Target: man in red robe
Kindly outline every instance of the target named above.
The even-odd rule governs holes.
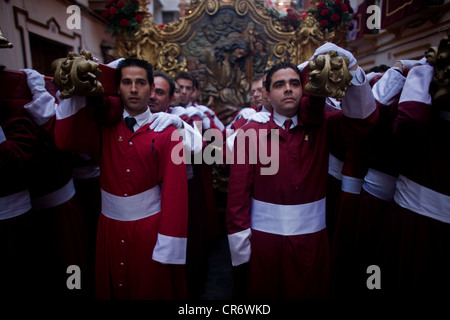
[[[126,59],[120,62],[116,70],[118,92],[124,107],[123,118],[119,123],[100,127],[93,120],[93,108],[92,101],[77,96],[61,101],[57,109],[56,132],[56,145],[62,149],[85,153],[99,161],[101,176],[102,212],[99,218],[96,257],[96,298],[101,299],[183,299],[187,298],[184,266],[186,258],[187,226],[187,185],[185,164],[175,164],[171,158],[173,149],[182,141],[173,125],[162,132],[155,132],[149,125],[154,120],[148,106],[149,97],[154,89],[152,67],[147,62],[136,59]]]
[[[238,133],[234,147],[236,158],[243,154],[243,159],[238,159],[231,165],[227,209],[227,228],[233,267],[249,268],[244,278],[246,291],[244,296],[251,299],[304,299],[329,297],[329,246],[325,220],[325,202],[330,144],[335,143],[353,144],[370,131],[377,119],[377,113],[372,93],[363,73],[350,53],[332,44],[327,44],[315,52],[319,54],[333,50],[350,58],[349,70],[353,73],[353,83],[342,102],[343,113],[324,113],[325,98],[304,94],[302,86],[302,76],[297,67],[283,63],[273,66],[267,75],[266,86],[273,108],[273,112],[269,121],[265,123],[250,122]],[[252,153],[250,146],[267,149],[265,153],[273,158],[278,152],[278,169],[275,173],[266,171],[271,164],[261,158],[251,161]],[[239,142],[251,129],[256,132],[255,139],[244,140],[245,149],[240,148]]]

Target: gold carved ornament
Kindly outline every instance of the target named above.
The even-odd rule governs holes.
[[[91,52],[82,50],[80,53],[69,52],[67,57],[54,60],[52,64],[52,69],[54,69],[54,77],[52,81],[58,88],[60,92],[60,99],[66,99],[75,95],[82,96],[98,96],[103,94],[103,88],[98,79],[100,78],[101,72],[99,65],[93,58]]]
[[[347,89],[351,86],[351,81],[352,77],[348,70],[348,59],[342,57],[337,54],[337,52],[332,50],[325,54],[319,55],[313,60],[308,63],[309,72],[308,76],[309,80],[304,89],[311,94],[316,96],[329,97],[335,98],[339,100],[343,98]]]
[[[347,31],[344,25],[331,32],[321,30],[320,25],[315,16],[310,13],[296,30],[291,27],[287,27],[278,19],[269,15],[264,6],[264,1],[236,0],[221,1],[217,0],[191,0],[186,16],[162,26],[158,26],[153,20],[147,9],[148,0],[140,0],[139,12],[145,12],[144,17],[136,33],[131,37],[125,34],[117,35],[115,49],[119,57],[136,57],[150,62],[155,70],[164,71],[173,76],[180,71],[188,71],[185,58],[181,56],[181,44],[176,43],[188,35],[193,25],[200,20],[204,14],[213,15],[223,8],[231,8],[241,16],[249,14],[254,21],[263,26],[269,36],[276,41],[272,53],[276,57],[276,61],[269,60],[267,67],[271,67],[276,62],[289,61],[295,64],[299,64],[309,59],[319,46],[328,41],[340,42]]]

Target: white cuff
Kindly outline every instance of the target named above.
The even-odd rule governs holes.
[[[167,236],[158,233],[157,241],[153,253],[152,259],[161,263],[166,264],[185,264],[186,260],[186,252],[187,238],[182,238]]]
[[[59,106],[56,109],[56,119],[58,120],[67,118],[75,114],[81,109],[86,106],[86,97],[82,96],[72,96],[71,98],[60,100]],[[59,96],[59,91],[58,94]]]
[[[384,105],[389,106],[401,92],[403,88],[406,79],[403,75],[391,68],[385,72],[385,73],[375,84],[372,89],[374,96],[375,100]]]
[[[401,94],[399,103],[406,101],[411,101],[420,102],[425,104],[430,105],[432,101],[431,96],[429,93],[429,87],[434,75],[434,68],[429,65],[421,65],[415,67],[410,70],[407,77]]]
[[[183,129],[179,129],[179,133],[183,140],[183,144],[187,149],[191,151],[191,153],[197,153],[202,151],[202,136],[199,130],[195,124],[194,122],[194,128],[190,126],[190,125],[183,121]]]
[[[232,264],[234,267],[247,262],[250,260],[251,250],[251,245],[250,241],[251,235],[251,228],[244,230],[236,233],[230,234],[228,236]]]
[[[341,104],[342,111],[344,115],[350,118],[361,119],[365,119],[376,110],[376,105],[372,90],[365,76],[364,77],[364,82],[360,84],[353,83],[347,90]]]
[[[51,118],[55,115],[56,111],[57,104],[55,103],[55,99],[49,92],[45,91],[46,92],[38,92],[33,95],[33,100],[25,105],[24,107],[35,123],[39,126],[41,126],[48,122],[50,118]]]

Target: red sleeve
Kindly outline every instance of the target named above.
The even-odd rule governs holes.
[[[242,144],[235,143],[235,146],[233,156],[234,162],[230,166],[230,173],[228,187],[228,191],[226,215],[226,222],[228,234],[232,234],[250,228],[251,224],[250,212],[254,175],[254,169],[252,164],[250,164],[248,151],[249,145],[247,138],[246,143]],[[243,138],[244,131],[240,130],[236,138],[237,141]],[[245,152],[239,148],[245,145]]]
[[[15,117],[3,122],[2,127],[6,140],[0,143],[0,161],[2,168],[21,168],[33,155],[36,149],[37,143],[37,126],[29,119],[25,117]]]
[[[160,181],[162,181],[161,199],[161,206],[162,218],[159,233],[167,236],[185,238],[187,237],[188,196],[187,189],[187,175],[185,163],[177,163],[177,161],[173,161],[172,153],[181,152],[175,155],[177,159],[184,159],[184,152],[183,143],[177,131],[172,126],[164,131],[166,140],[160,154],[159,165],[159,169]]]
[[[56,111],[55,134],[55,142],[57,147],[62,150],[77,153],[85,153],[95,160],[99,159],[101,140],[101,134],[100,127],[94,122],[93,106],[86,106],[86,99],[83,97],[74,97],[61,101]]]

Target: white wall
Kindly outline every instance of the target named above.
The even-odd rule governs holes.
[[[5,65],[8,69],[32,68],[31,57],[31,49],[29,43],[28,36],[30,32],[71,47],[73,51],[86,50],[91,51],[93,55],[101,60],[102,56],[100,45],[101,41],[107,41],[113,45],[114,41],[110,34],[105,33],[105,25],[82,10],[81,11],[80,28],[70,29],[67,26],[67,20],[71,16],[72,12],[67,13],[68,4],[63,1],[53,0],[11,0],[7,2],[0,0],[0,25],[3,33],[14,46],[12,49],[0,49],[0,64]],[[80,0],[79,4],[87,4],[87,0]]]

